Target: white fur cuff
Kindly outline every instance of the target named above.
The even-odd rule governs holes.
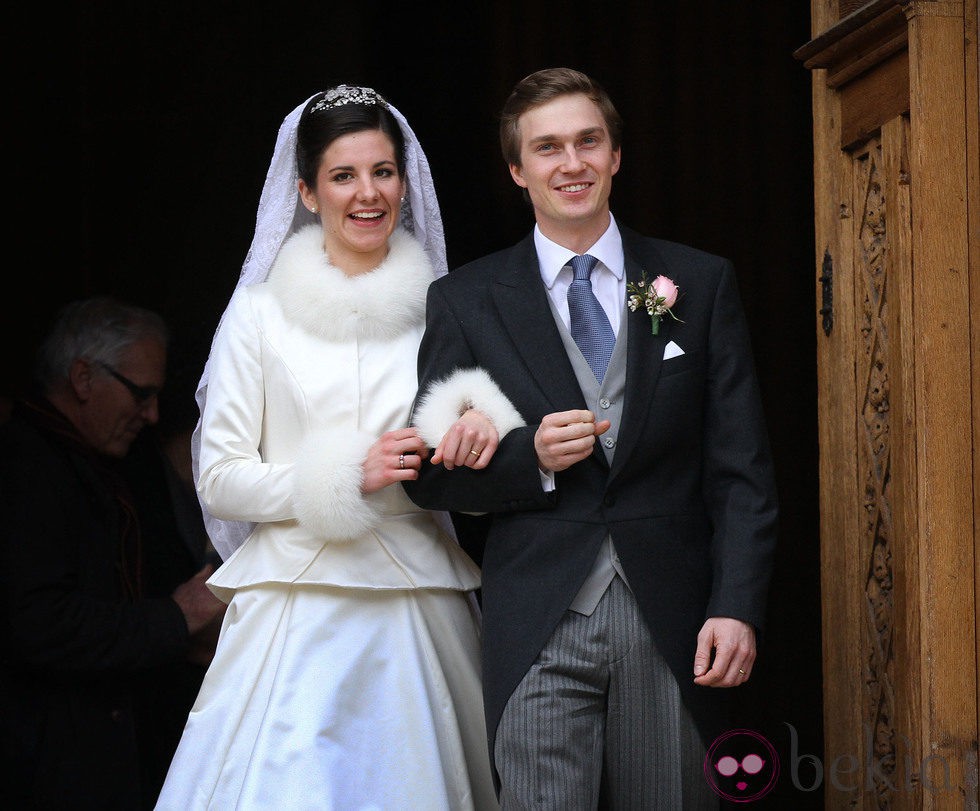
[[[432,383],[420,399],[413,416],[413,422],[429,447],[436,447],[449,429],[467,409],[473,408],[486,414],[493,423],[501,440],[511,430],[526,425],[519,413],[486,371],[480,368],[466,369],[458,369],[442,380]]]
[[[382,518],[381,511],[362,493],[363,471],[362,464],[374,439],[371,435],[347,431],[331,430],[311,434],[302,444],[294,466],[294,502],[299,522],[322,540],[344,541],[353,539],[378,526]]]

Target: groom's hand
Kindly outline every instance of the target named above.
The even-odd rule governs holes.
[[[545,471],[562,471],[590,455],[597,437],[609,429],[611,423],[607,420],[596,422],[594,414],[587,410],[572,410],[545,415],[535,434],[534,445],[540,468]]]
[[[744,621],[726,617],[714,617],[707,619],[697,637],[697,648],[694,661],[694,681],[697,685],[712,687],[733,687],[748,681],[756,656],[756,640],[754,627]]]

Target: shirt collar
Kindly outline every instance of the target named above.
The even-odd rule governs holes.
[[[536,223],[533,234],[535,247],[539,261],[539,268],[543,281],[548,289],[552,288],[560,272],[576,254],[568,249],[554,242],[544,235]],[[619,280],[623,279],[625,262],[621,236],[614,218],[610,212],[610,224],[602,236],[585,252],[595,257]]]

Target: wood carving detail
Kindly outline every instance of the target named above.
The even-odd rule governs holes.
[[[880,141],[875,140],[855,160],[856,187],[862,204],[857,247],[856,268],[861,287],[861,299],[858,316],[863,344],[859,343],[858,365],[865,376],[860,420],[859,473],[862,478],[864,517],[862,547],[869,554],[865,593],[867,612],[867,629],[865,719],[871,734],[872,755],[888,779],[875,779],[875,797],[878,808],[889,808],[897,760],[894,720],[893,656],[892,641],[894,616],[892,562],[892,519],[890,505],[891,478],[890,457],[889,348],[887,324],[887,279],[885,266],[886,216]]]

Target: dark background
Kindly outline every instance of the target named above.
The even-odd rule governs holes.
[[[613,209],[618,221],[649,234],[692,244],[734,260],[754,343],[778,471],[781,498],[781,538],[770,604],[770,627],[752,681],[742,689],[745,726],[766,735],[780,753],[782,773],[775,793],[754,806],[821,808],[821,791],[804,791],[795,784],[789,724],[796,730],[798,754],[822,756],[813,212],[810,76],[791,53],[810,38],[808,4],[799,0],[475,4],[204,3],[192,10],[178,4],[67,3],[9,10],[5,142],[12,169],[8,242],[11,248],[0,320],[1,394],[16,394],[26,385],[32,351],[58,306],[82,295],[110,293],[162,312],[177,333],[163,415],[172,422],[196,419],[193,394],[218,319],[236,281],[252,235],[257,202],[282,117],[313,92],[341,82],[374,86],[405,114],[427,152],[443,211],[451,267],[519,240],[534,222],[499,154],[495,117],[510,88],[526,74],[543,67],[570,65],[593,75],[608,89],[626,123],[621,169],[614,182]],[[796,782],[808,789],[819,775],[801,772]]]

